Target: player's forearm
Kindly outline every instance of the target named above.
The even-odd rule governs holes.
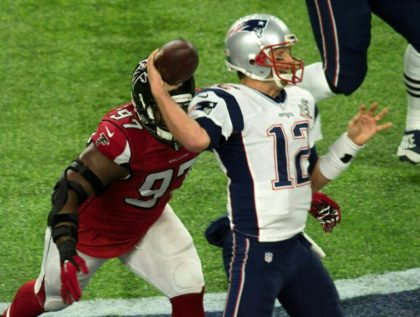
[[[311,175],[311,182],[312,192],[314,193],[319,191],[331,181],[322,174],[319,167],[319,158],[313,170],[313,171]]]
[[[200,152],[206,149],[210,143],[210,139],[206,131],[194,120],[188,117],[188,116],[172,99],[169,94],[163,93],[155,96],[155,98],[161,113],[166,124],[176,140],[182,144],[186,149],[192,152]]]

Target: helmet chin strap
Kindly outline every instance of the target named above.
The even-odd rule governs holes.
[[[282,82],[284,82],[281,79],[276,76],[273,76],[273,80],[275,84],[279,89],[283,89],[285,87]]]
[[[244,69],[231,64],[229,62],[225,61],[228,70],[231,71],[238,71],[244,74],[248,77],[257,80],[266,82],[273,81],[278,88],[282,89],[288,84],[286,80],[279,78],[275,73],[275,71],[273,67],[272,70],[272,76],[269,78],[264,78],[260,76],[251,73]]]
[[[284,80],[280,78],[276,75],[276,72],[274,68],[272,68],[272,78],[271,78],[273,82],[274,82],[277,87],[277,88],[282,89],[287,85],[287,82]],[[286,85],[284,84],[285,82],[286,84]]]
[[[156,132],[158,136],[165,140],[169,141],[173,141],[173,135],[169,132],[162,129],[158,126],[156,126]]]

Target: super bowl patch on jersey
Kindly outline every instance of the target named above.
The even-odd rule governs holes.
[[[309,101],[306,99],[302,98],[300,104],[299,102],[299,107],[301,112],[301,116],[303,117],[307,117],[311,119],[312,119],[312,116],[310,115],[309,104],[308,105]]]

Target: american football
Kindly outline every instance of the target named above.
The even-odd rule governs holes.
[[[163,45],[160,49],[155,58],[155,64],[162,77],[163,80],[169,84],[174,85],[181,83],[190,78],[191,78],[197,68],[199,59],[197,50],[190,41],[182,39],[176,39],[178,40],[173,40]]]

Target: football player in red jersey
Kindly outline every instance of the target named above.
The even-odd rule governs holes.
[[[41,272],[37,279],[29,281],[20,287],[12,303],[3,313],[3,317],[34,317],[46,312],[61,310],[81,298],[83,290],[99,267],[111,258],[119,258],[128,269],[154,286],[171,300],[173,317],[204,317],[203,301],[204,281],[200,260],[193,244],[192,237],[168,204],[174,190],[181,186],[197,155],[179,146],[161,118],[159,111],[151,94],[144,60],[137,65],[132,78],[132,102],[119,106],[105,115],[90,139],[86,148],[77,159],[71,162],[55,186],[52,198],[52,210],[49,214]],[[194,77],[171,90],[171,95],[180,107],[186,108],[195,92]]]

